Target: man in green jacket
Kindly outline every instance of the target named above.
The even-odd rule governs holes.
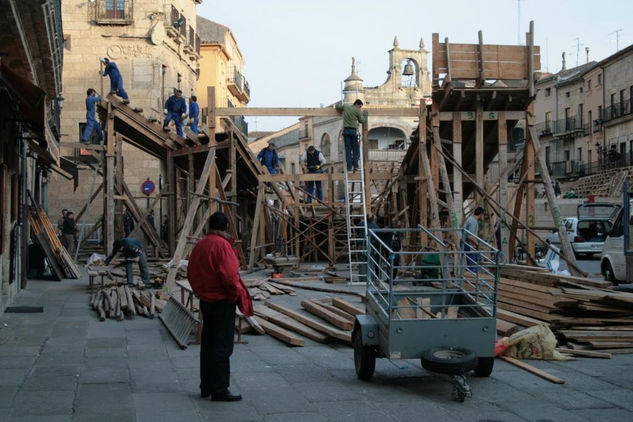
[[[342,113],[343,119],[343,124],[344,128],[343,133],[345,148],[347,171],[358,171],[359,167],[358,161],[360,154],[360,149],[358,131],[358,123],[365,123],[367,119],[367,112],[361,115],[361,109],[364,103],[358,98],[351,106],[346,104],[337,104],[336,109]]]

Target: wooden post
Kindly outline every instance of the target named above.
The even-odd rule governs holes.
[[[236,201],[237,195],[237,157],[236,151],[237,143],[233,131],[231,131],[231,146],[229,149],[229,171],[231,176],[230,185],[230,189],[227,196],[232,201]],[[237,211],[237,207],[232,204],[231,209],[234,216]]]
[[[419,156],[419,164],[422,168],[426,181],[427,195],[431,213],[431,226],[434,228],[440,228],[439,212],[435,187],[434,182],[431,176],[432,173],[426,148],[426,119],[427,115],[426,110],[426,106],[423,105],[424,109],[423,113],[420,117],[419,125],[420,135],[419,139],[420,141],[418,150]],[[419,202],[426,204],[426,197]]]
[[[115,176],[114,171],[115,149],[114,122],[114,117],[112,113],[112,107],[110,102],[107,103],[106,132],[106,150],[105,159],[106,163],[104,176],[105,192],[106,197],[105,200],[104,219],[105,233],[105,245],[106,256],[111,253],[114,240],[114,188]]]
[[[527,180],[525,184],[526,194],[526,210],[525,215],[526,219],[525,223],[527,227],[533,229],[535,225],[535,189],[534,185],[535,173],[535,168],[533,164],[527,168]],[[533,162],[535,158],[535,147],[534,140],[531,135],[534,124],[533,109],[533,102],[528,106],[527,117],[527,123],[528,131],[526,139],[526,154],[528,163]],[[528,265],[537,265],[531,258],[535,255],[535,237],[528,231],[526,234],[526,244],[528,255]]]
[[[176,248],[177,219],[176,175],[174,157],[170,155],[167,158],[167,176],[168,206],[168,245],[169,253],[172,257],[175,252]]]
[[[514,256],[517,237],[518,226],[517,222],[521,215],[521,211],[525,187],[525,183],[520,183],[517,187],[513,212],[513,216],[517,219],[513,221],[509,239],[508,254],[508,260],[512,260]],[[527,172],[527,168],[529,164],[527,157],[527,143],[525,144],[523,158],[520,173],[520,179],[523,180]],[[502,206],[508,205],[509,208],[509,204],[502,204]]]
[[[462,166],[462,135],[461,112],[453,112],[452,128],[453,146],[453,158],[459,166]],[[454,168],[452,173],[453,179],[453,192],[455,200],[456,214],[457,215],[458,227],[462,227],[463,217],[463,204],[464,200],[463,195],[463,184],[461,171]]]
[[[365,197],[365,201],[367,205],[367,213],[371,213],[371,198],[370,171],[371,168],[369,158],[369,144],[368,133],[369,119],[368,117],[362,125],[362,138],[361,143],[364,168],[363,171],[364,177]]]
[[[122,149],[123,142],[121,136],[115,136],[116,145],[115,147],[116,151],[115,164],[116,167],[115,172],[115,181],[116,191],[121,192],[124,179],[124,165]],[[119,200],[115,202],[115,210],[114,215],[115,223],[115,237],[121,236],[124,232],[123,216],[124,210],[123,201]]]
[[[500,177],[499,184],[499,203],[505,206],[508,201],[507,184],[507,175],[504,173],[507,166],[507,125],[505,113],[501,112],[498,115],[498,147],[499,165],[498,165]],[[506,257],[509,257],[508,243],[509,233],[509,229],[507,226],[507,218],[505,214],[500,215],[501,249],[503,253]]]
[[[259,229],[260,219],[259,215],[261,214],[262,210],[262,204],[264,197],[265,184],[260,183],[258,187],[258,191],[257,196],[255,210],[253,217],[253,225],[251,231],[251,236],[249,248],[249,257],[248,270],[251,271],[255,263],[256,257],[258,251],[257,246],[257,242]]]
[[[449,226],[455,228],[459,228],[450,182],[445,162],[443,155],[436,151],[442,151],[442,145],[440,137],[440,132],[439,107],[435,102],[432,106],[433,111],[432,116],[432,124],[434,147],[436,164],[438,165],[443,187],[445,192],[445,201],[447,205],[449,213]]]
[[[482,103],[478,95],[477,97],[475,129],[475,153],[476,175],[476,181],[479,186],[484,186],[484,132],[483,109]],[[478,191],[476,197],[477,205],[481,206],[483,197]]]
[[[330,266],[334,266],[336,261],[335,256],[335,243],[334,220],[334,211],[329,211],[328,220],[328,257],[330,262]],[[328,172],[329,176],[327,184],[328,192],[327,191],[328,198],[328,202],[330,206],[334,207],[334,183],[332,177],[333,168],[331,167]]]

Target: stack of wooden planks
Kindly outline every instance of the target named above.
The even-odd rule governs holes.
[[[161,312],[167,301],[160,299],[149,291],[143,290],[123,284],[119,285],[110,285],[103,287],[91,294],[90,305],[98,314],[100,321],[104,321],[106,318],[115,319],[121,322],[126,316],[131,317],[139,315],[150,318],[154,318],[156,312]]]
[[[311,317],[299,311],[268,301],[265,306],[255,305],[255,320],[259,323],[266,333],[282,341],[291,346],[304,346],[305,342],[302,336],[318,342],[325,343],[335,340],[341,341],[347,344],[351,344],[351,332],[353,328],[355,315],[363,314],[364,310],[340,298],[333,298],[330,297],[316,300],[305,300],[301,302],[302,307],[307,311],[318,318]]]
[[[28,219],[33,232],[49,263],[53,276],[58,280],[66,278],[71,279],[75,279],[79,278],[81,274],[79,269],[59,239],[50,221],[44,211],[41,207],[29,207]]]
[[[566,345],[568,349],[594,349],[611,353],[633,353],[633,294],[615,291],[607,288],[611,283],[597,280],[550,274],[539,270],[531,271],[525,268],[517,269],[510,268],[502,271],[498,286],[498,300],[497,318],[499,331],[509,330],[514,325],[529,326],[541,323],[548,324],[557,337],[560,345]]]
[[[271,281],[267,278],[251,280],[246,280],[245,283],[253,300],[265,300],[269,299],[271,295],[282,295],[287,294],[292,296],[296,295],[294,288],[278,283]]]

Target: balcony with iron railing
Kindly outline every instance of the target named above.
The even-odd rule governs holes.
[[[133,0],[96,0],[94,5],[95,15],[95,21],[98,24],[113,25],[128,25],[133,23]]]
[[[603,111],[603,120],[605,123],[618,118],[627,116],[633,114],[633,98],[627,101],[616,103],[611,106],[606,107]]]
[[[239,99],[240,101],[248,103],[250,100],[250,90],[249,85],[245,77],[241,74],[237,68],[234,68],[231,76],[228,77],[227,83],[229,91]]]
[[[539,136],[568,137],[574,138],[586,135],[589,129],[589,124],[580,119],[575,118],[577,117],[572,117],[553,121],[547,121],[536,124],[536,129]]]

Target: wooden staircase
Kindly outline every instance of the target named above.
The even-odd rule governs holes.
[[[633,167],[620,167],[618,168],[607,169],[598,173],[583,177],[566,187],[568,191],[573,190],[577,197],[586,197],[589,195],[593,195],[601,197],[619,196],[625,177],[631,184],[633,177]]]

